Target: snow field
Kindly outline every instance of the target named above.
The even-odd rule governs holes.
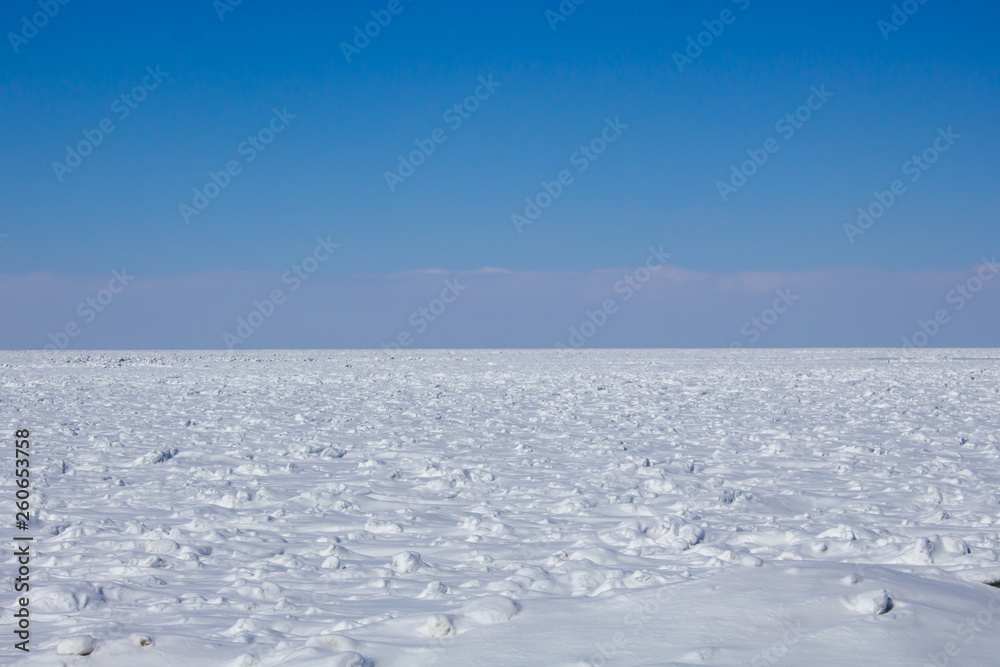
[[[32,565],[32,654],[5,652],[0,659],[27,665],[391,665],[994,664],[1000,643],[1000,573],[1000,351],[929,350],[637,351],[569,351],[0,353],[0,402],[9,427],[32,430],[36,557]],[[8,628],[13,620],[8,604],[0,616]],[[11,489],[8,466],[0,488]]]

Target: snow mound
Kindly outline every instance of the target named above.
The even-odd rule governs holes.
[[[848,607],[862,614],[874,614],[878,615],[887,613],[892,607],[892,602],[887,592],[883,589],[879,589],[866,592],[848,597],[846,601]]]
[[[490,625],[504,623],[515,617],[521,610],[520,605],[509,598],[501,596],[491,596],[476,599],[466,604],[463,610],[463,616],[474,623],[482,625]]]
[[[179,451],[175,448],[165,450],[151,451],[135,460],[135,465],[151,465],[165,462],[171,459],[177,455]]]
[[[56,649],[57,654],[67,656],[87,656],[94,652],[97,646],[96,640],[90,636],[82,635],[64,639],[59,642]]]
[[[398,574],[407,574],[415,572],[420,569],[425,565],[421,559],[420,554],[412,551],[405,551],[393,556],[392,561],[392,568]]]
[[[430,616],[420,627],[420,633],[430,637],[437,638],[455,634],[456,630],[452,618],[446,615],[439,614]]]

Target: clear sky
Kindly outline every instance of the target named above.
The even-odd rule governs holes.
[[[687,3],[583,1],[478,3],[419,0],[279,3],[199,0],[165,3],[11,0],[0,9],[0,193],[0,305],[8,322],[21,318],[27,325],[0,333],[0,348],[41,348],[73,320],[81,327],[65,347],[226,347],[226,336],[277,288],[286,299],[240,347],[377,347],[410,330],[410,346],[553,346],[611,297],[622,308],[585,338],[585,346],[896,345],[942,308],[949,316],[927,345],[996,345],[998,281],[986,280],[960,310],[949,296],[999,251],[1000,61],[995,33],[1000,11],[994,2],[962,0],[821,3],[726,0]],[[421,331],[409,316],[439,297],[449,276],[473,282]],[[648,262],[651,246],[670,256],[634,301],[614,286]],[[122,268],[135,277],[90,319],[77,305],[94,298]],[[764,332],[752,323],[790,286],[803,295]],[[300,269],[318,251],[314,273]],[[859,207],[876,214],[858,223]]]

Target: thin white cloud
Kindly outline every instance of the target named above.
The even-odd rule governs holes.
[[[438,268],[383,274],[318,273],[293,292],[276,272],[217,271],[162,277],[139,277],[71,340],[73,348],[223,348],[223,335],[275,290],[283,290],[284,301],[245,344],[249,347],[378,347],[408,329],[419,308],[440,308],[436,303],[449,281],[461,294],[411,342],[415,347],[552,347],[611,298],[617,307],[605,326],[586,341],[591,347],[716,347],[742,340],[741,328],[772,306],[777,290],[791,290],[795,305],[760,336],[760,346],[897,346],[934,312],[945,309],[951,317],[932,345],[1000,346],[1000,280],[984,282],[960,310],[947,299],[953,289],[977,274],[978,260],[965,271],[894,271],[848,268],[795,272],[714,273],[664,265],[635,291],[621,282],[637,270],[631,267],[580,272],[523,271],[492,267],[456,272]],[[18,315],[19,326],[0,330],[0,348],[39,349],[71,321],[81,319],[77,306],[102,289],[109,276],[70,276],[42,273],[26,275],[0,275],[0,309]]]

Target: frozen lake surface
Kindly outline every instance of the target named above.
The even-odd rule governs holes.
[[[4,642],[0,662],[34,665],[138,666],[405,665],[989,665],[1000,655],[1000,589],[986,585],[1000,578],[1000,350],[792,350],[718,351],[552,351],[0,353],[0,407],[11,444],[15,428],[31,429],[35,551],[31,577],[32,653],[13,651],[11,586],[3,605]],[[13,520],[12,445],[0,477],[5,516]],[[8,582],[17,568],[7,539],[4,555]]]

